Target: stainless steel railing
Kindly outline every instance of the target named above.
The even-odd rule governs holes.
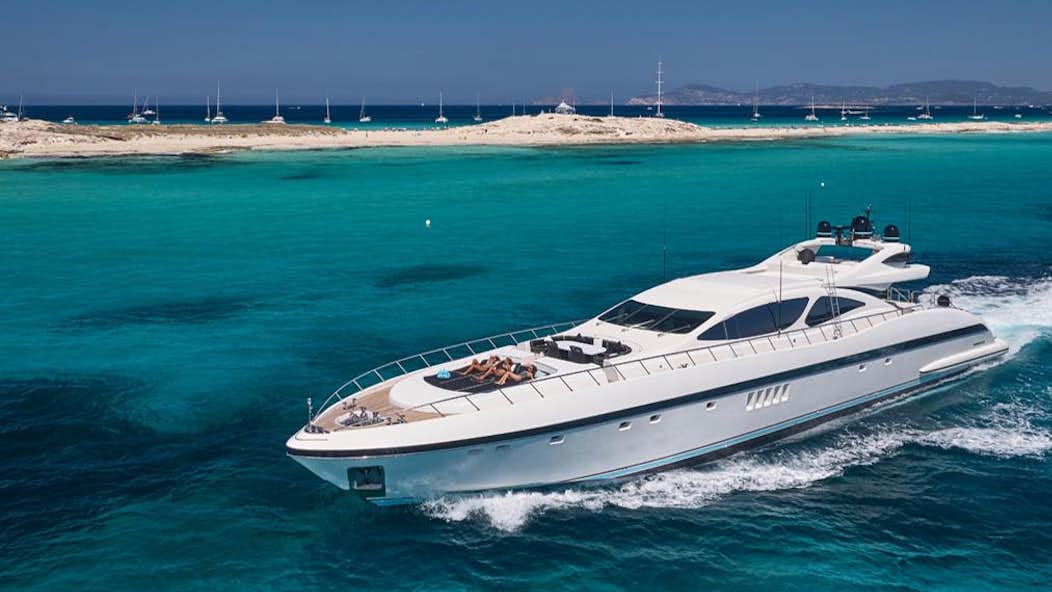
[[[568,374],[554,375],[484,393],[464,393],[409,408],[410,411],[429,411],[441,416],[457,413],[478,411],[495,403],[514,405],[517,400],[525,400],[572,392],[585,388],[593,388],[607,384],[673,370],[699,366],[705,364],[833,341],[873,327],[890,319],[899,317],[925,307],[917,302],[911,306],[848,319],[840,319],[840,332],[835,331],[832,321],[814,327],[688,349],[610,364],[602,367],[583,369]]]
[[[474,355],[503,346],[516,345],[525,338],[539,339],[574,327],[589,319],[579,320],[529,328],[472,340],[408,356],[382,365],[365,372],[346,382],[333,392],[318,408],[319,414],[330,406],[334,399],[342,401],[382,382],[429,367],[449,362],[459,358]],[[312,412],[311,421],[318,415]]]

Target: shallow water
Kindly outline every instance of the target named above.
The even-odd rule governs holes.
[[[1052,575],[1052,462],[1052,221],[1050,203],[1052,135],[843,139],[771,144],[543,149],[392,149],[178,158],[0,162],[0,279],[0,428],[6,446],[0,464],[0,589],[298,589],[334,585],[365,589],[699,589],[1007,589],[1044,585]],[[921,398],[889,404],[785,442],[702,467],[602,487],[441,498],[419,506],[383,510],[360,504],[283,457],[283,440],[305,420],[305,396],[321,397],[354,373],[405,354],[509,329],[583,317],[668,277],[749,264],[805,234],[803,202],[808,195],[816,202],[814,217],[842,221],[872,201],[878,225],[899,223],[934,272],[927,286],[978,312],[1012,345],[1011,359]]]

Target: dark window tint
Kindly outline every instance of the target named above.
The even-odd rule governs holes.
[[[677,310],[670,315],[649,328],[655,331],[666,333],[684,334],[689,333],[713,316],[714,312],[704,311]]]
[[[666,333],[689,333],[711,317],[715,313],[704,311],[679,310],[654,305],[644,304],[633,300],[629,300],[616,306],[599,316],[599,320],[628,327],[646,329]]]
[[[808,314],[806,320],[806,324],[810,326],[814,326],[830,320],[834,318],[834,312],[831,306],[831,301],[829,297],[824,296],[817,299]],[[836,302],[839,314],[844,314],[848,312],[864,306],[864,303],[853,299],[838,297]]]
[[[741,339],[771,333],[791,326],[801,315],[807,303],[808,298],[799,298],[779,302],[775,302],[752,308],[742,312],[708,329],[699,336],[699,340],[726,340]]]

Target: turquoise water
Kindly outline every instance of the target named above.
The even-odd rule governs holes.
[[[0,589],[281,590],[341,586],[357,589],[808,589],[1010,589],[1045,585],[1052,576],[1052,400],[1052,196],[1052,135],[858,138],[766,144],[545,149],[388,149],[99,160],[12,161],[0,163],[0,279],[0,419],[5,453],[0,461]],[[935,268],[930,282],[985,318],[1014,347],[1011,359],[930,396],[897,404],[785,442],[707,466],[599,488],[441,498],[419,506],[377,510],[329,486],[284,457],[284,440],[305,421],[305,396],[322,397],[351,375],[404,354],[505,330],[586,316],[668,277],[749,264],[805,234],[803,202],[808,195],[815,200],[815,217],[839,221],[873,202],[878,225],[906,222],[920,259]]]

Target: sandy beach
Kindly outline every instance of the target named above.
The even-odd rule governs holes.
[[[934,134],[1052,132],[1052,122],[1006,122],[984,121],[947,122],[901,125],[706,127],[671,119],[549,115],[514,116],[478,125],[417,130],[397,129],[350,129],[311,125],[230,124],[221,126],[189,125],[153,125],[71,126],[36,120],[0,124],[0,158],[202,154],[241,150],[280,150],[362,148],[388,146],[521,146],[686,143],[789,140],[867,134],[929,135]]]

